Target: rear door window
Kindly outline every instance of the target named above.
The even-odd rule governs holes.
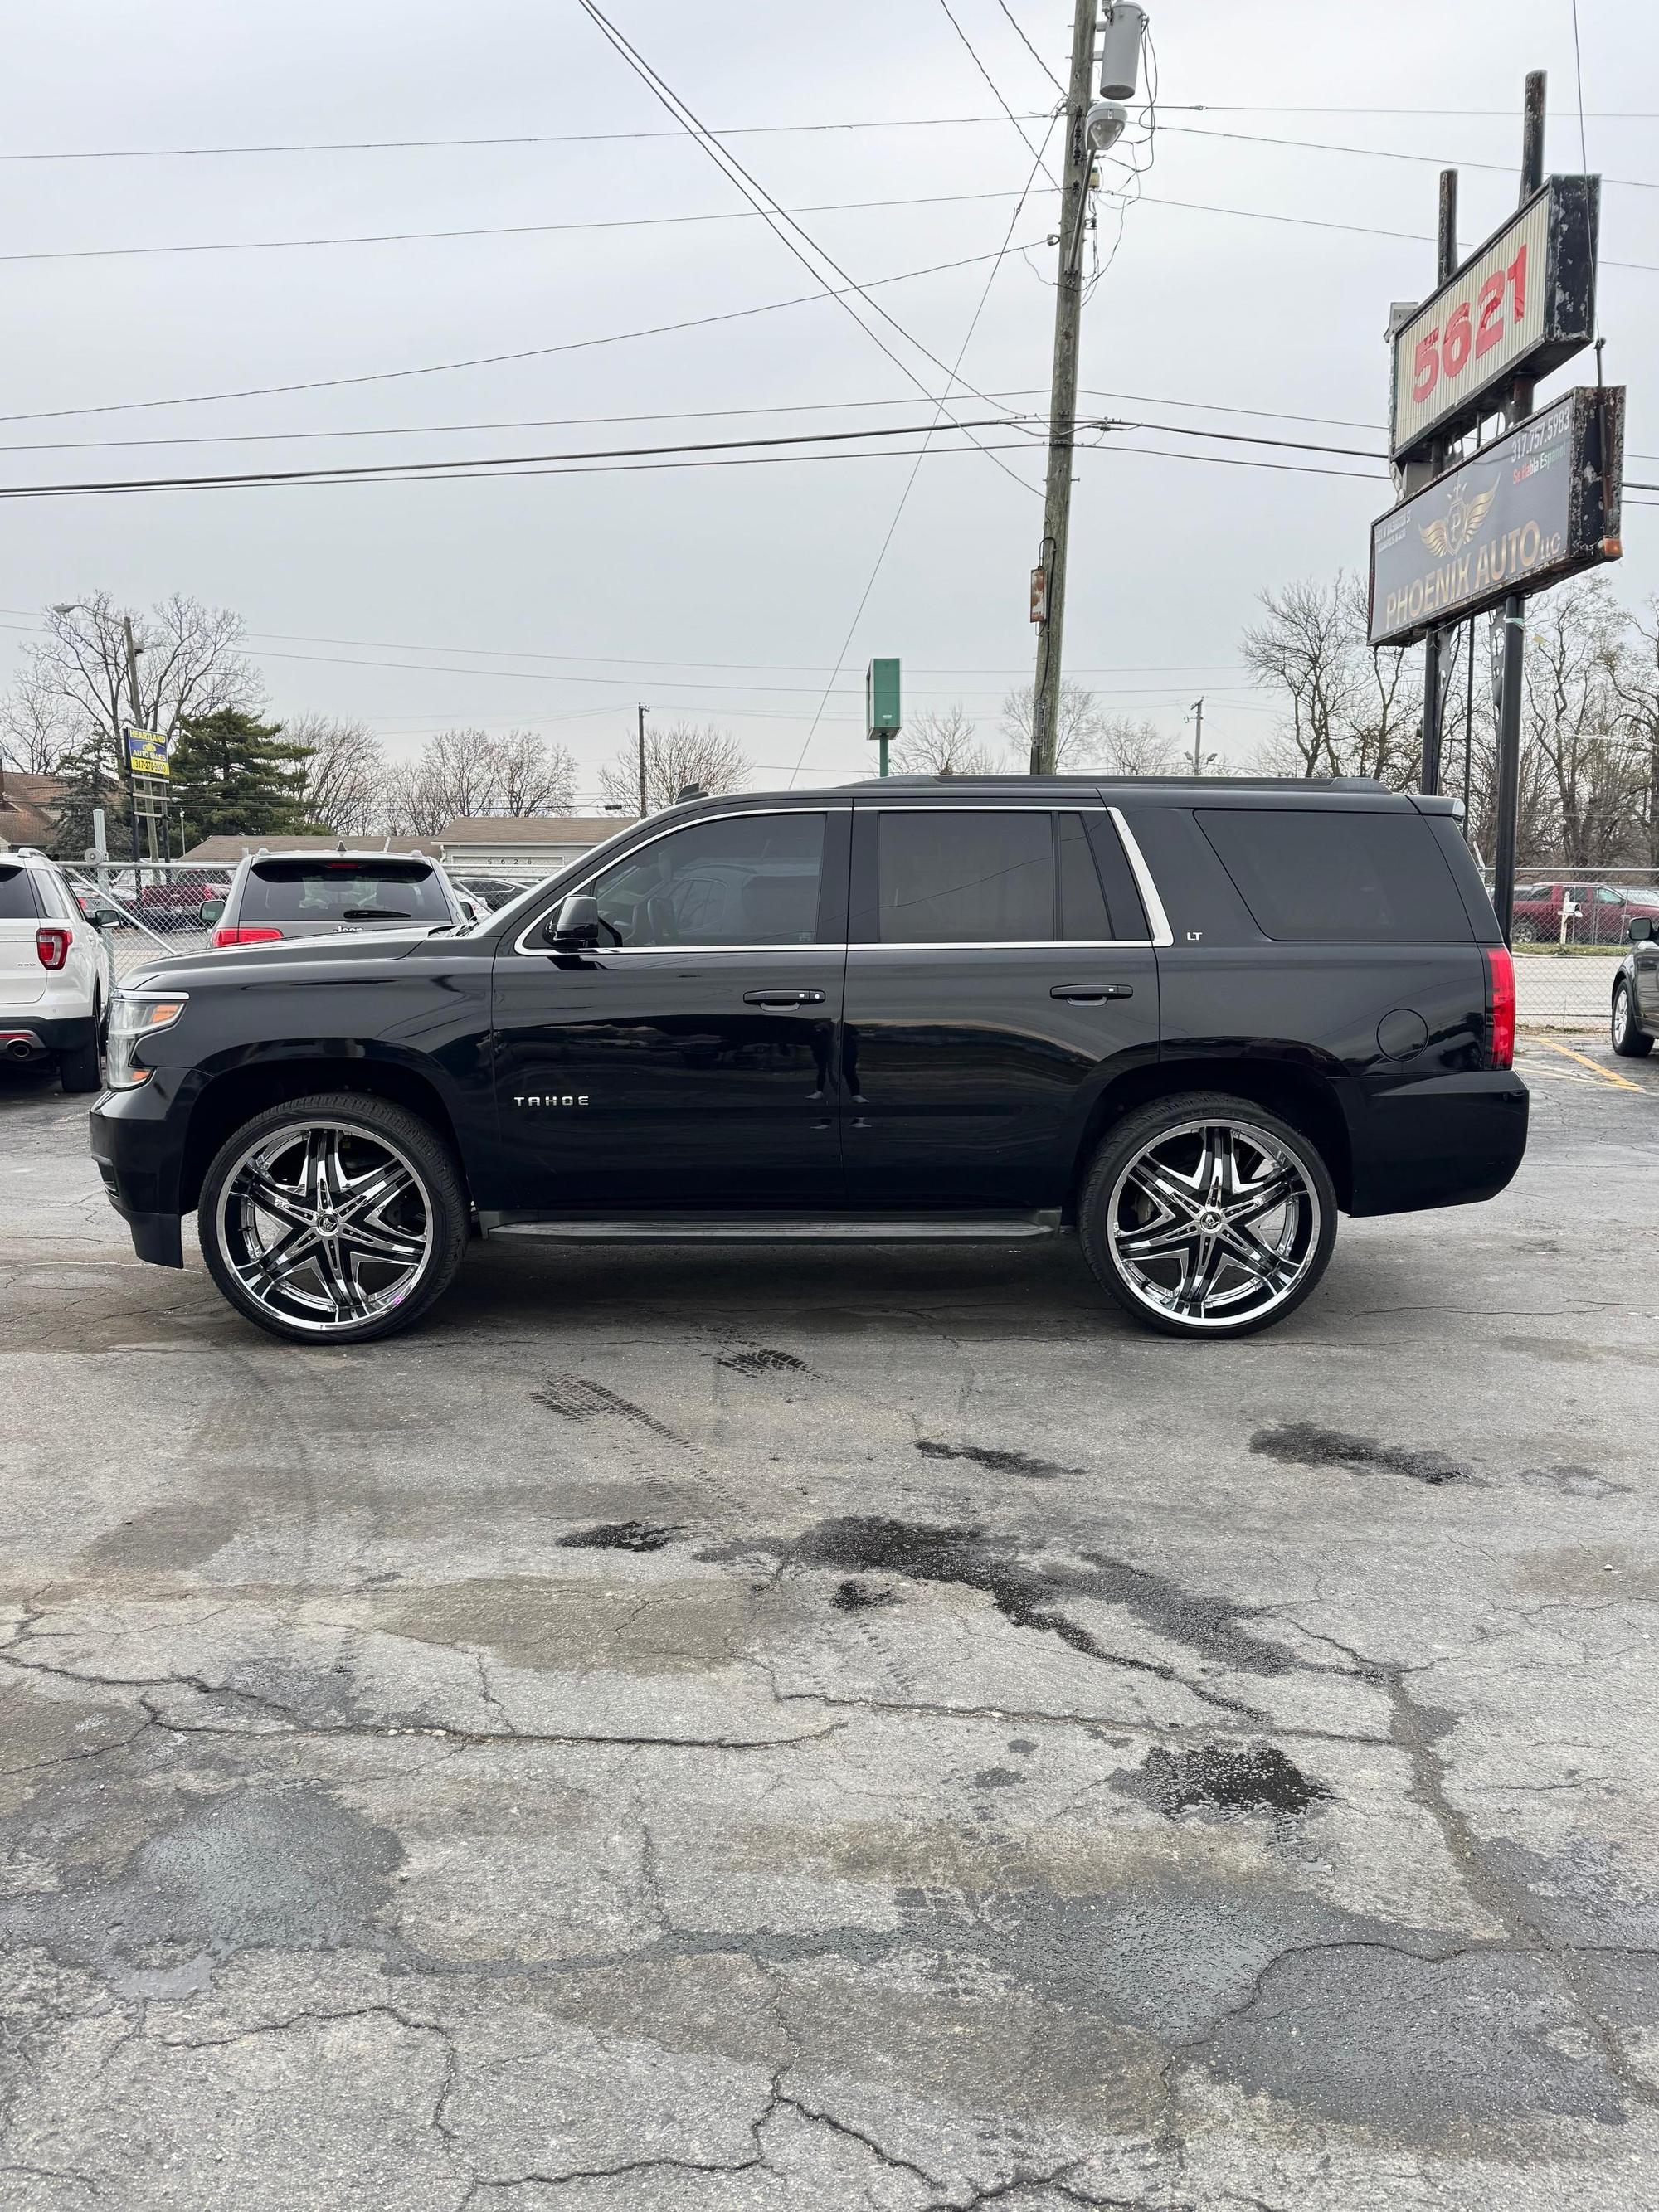
[[[443,924],[454,919],[435,872],[428,866],[403,862],[305,858],[264,860],[252,864],[244,886],[236,922],[251,925],[352,924],[408,921]]]
[[[32,921],[39,919],[40,910],[37,902],[31,872],[21,867],[0,866],[0,920],[24,920]]]
[[[878,817],[877,854],[879,942],[901,944],[992,944],[1053,941],[1057,933],[1054,818],[1045,811],[937,810],[884,811]]]
[[[1264,935],[1279,941],[1468,941],[1472,932],[1461,897],[1425,820],[1414,814],[1316,809],[1278,811],[1240,807],[1194,810],[1197,820]]]

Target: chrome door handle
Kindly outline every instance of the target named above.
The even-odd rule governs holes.
[[[745,1004],[765,1007],[784,1008],[823,1004],[826,994],[821,990],[801,989],[797,990],[773,989],[746,992],[743,994]]]
[[[1133,986],[1121,983],[1077,983],[1050,987],[1050,998],[1081,1004],[1095,1004],[1128,998],[1133,994]]]

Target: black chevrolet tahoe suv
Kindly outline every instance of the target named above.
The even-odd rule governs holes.
[[[1510,1182],[1525,1149],[1528,1096],[1512,1072],[1513,969],[1449,802],[1344,782],[893,778],[836,790],[694,800],[636,823],[499,911],[449,933],[388,932],[222,951],[161,963],[126,986],[112,1011],[108,1086],[92,1113],[92,1151],[142,1260],[181,1267],[181,1216],[195,1210],[204,1261],[230,1304],[271,1334],[301,1342],[359,1342],[409,1326],[451,1283],[471,1233],[577,1241],[979,1241],[1075,1233],[1098,1284],[1142,1324],[1182,1337],[1229,1338],[1279,1322],[1310,1293],[1329,1260],[1338,1210],[1364,1216],[1485,1200]]]

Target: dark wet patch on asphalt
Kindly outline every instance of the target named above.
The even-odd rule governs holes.
[[[1118,1779],[1121,1794],[1148,1802],[1171,1820],[1189,1814],[1299,1815],[1332,1794],[1325,1786],[1310,1778],[1274,1745],[1261,1742],[1242,1746],[1200,1745],[1183,1753],[1154,1746],[1139,1770]]]
[[[854,1579],[847,1579],[839,1583],[830,1601],[836,1609],[849,1612],[882,1607],[897,1602],[897,1593]]]
[[[554,1373],[532,1395],[535,1401],[548,1410],[580,1423],[606,1415],[642,1427],[672,1442],[684,1442],[678,1435],[641,1408],[596,1382],[578,1376]]]
[[[599,1524],[572,1532],[556,1540],[557,1548],[613,1550],[635,1553],[651,1553],[665,1548],[682,1530],[678,1524],[653,1524],[634,1520],[615,1523]]]
[[[750,1377],[781,1372],[808,1375],[811,1373],[805,1362],[790,1352],[756,1345],[729,1347],[719,1355],[717,1364],[731,1371]]]
[[[698,1555],[704,1561],[720,1564],[762,1553],[789,1567],[888,1575],[925,1584],[960,1587],[984,1593],[1013,1626],[1054,1635],[1084,1656],[1137,1668],[1171,1680],[1179,1679],[1169,1665],[1107,1651],[1090,1631],[1060,1608],[1060,1601],[1072,1596],[1123,1607],[1156,1633],[1181,1644],[1220,1665],[1260,1674],[1284,1674],[1293,1663],[1285,1649],[1250,1634],[1243,1626],[1252,1612],[1224,1598],[1195,1595],[1160,1575],[1099,1553],[1083,1553],[1084,1565],[1024,1557],[1017,1540],[971,1525],[940,1526],[876,1516],[842,1516],[822,1522],[793,1538],[757,1537],[710,1549]]]
[[[1250,1439],[1250,1450],[1284,1462],[1316,1468],[1340,1467],[1354,1471],[1375,1471],[1401,1475],[1432,1487],[1455,1481],[1474,1486],[1486,1486],[1470,1468],[1434,1450],[1415,1450],[1306,1422],[1287,1422],[1258,1431]]]
[[[1082,1473],[1081,1468],[1054,1462],[1012,1449],[965,1445],[953,1445],[931,1439],[917,1439],[915,1449],[929,1458],[968,1461],[994,1472],[1016,1474],[1036,1480]]]

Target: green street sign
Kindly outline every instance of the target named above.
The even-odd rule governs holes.
[[[879,658],[871,659],[866,672],[866,727],[869,738],[891,737],[902,727],[901,661],[896,658]]]

